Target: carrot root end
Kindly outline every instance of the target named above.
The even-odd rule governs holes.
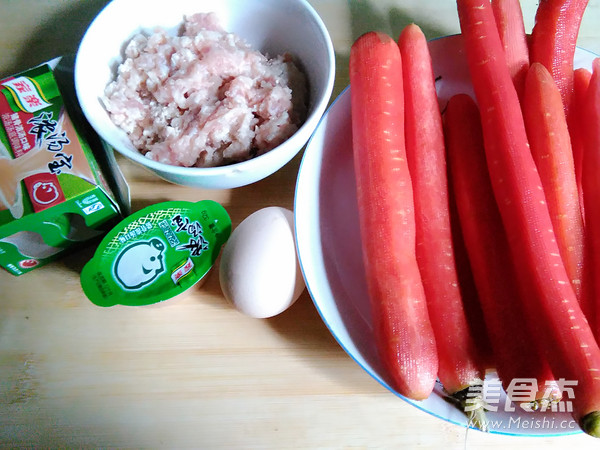
[[[454,393],[446,397],[447,401],[453,404],[463,412],[464,412],[468,419],[468,426],[473,427],[485,432],[489,431],[488,426],[488,422],[485,411],[485,402],[483,396],[483,382],[475,383],[460,391]]]
[[[600,411],[594,411],[582,417],[580,421],[580,425],[582,429],[585,433],[594,437],[600,438]]]

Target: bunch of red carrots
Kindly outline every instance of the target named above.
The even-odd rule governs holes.
[[[357,39],[351,49],[350,68],[353,143],[362,246],[378,348],[397,392],[417,401],[429,397],[438,378],[449,396],[470,412],[472,424],[484,429],[486,419],[478,414],[483,408],[473,407],[487,369],[494,368],[510,396],[514,381],[533,380],[535,388],[531,397],[512,399],[533,410],[560,400],[566,382],[573,389],[573,415],[585,432],[600,438],[600,258],[600,59],[595,60],[592,71],[573,66],[577,35],[588,0],[540,0],[531,36],[526,34],[519,0],[457,0],[462,36],[475,97],[457,93],[440,112],[427,40],[417,24],[407,26],[396,41],[384,33],[370,32]]]

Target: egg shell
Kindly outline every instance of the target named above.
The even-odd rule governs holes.
[[[255,212],[242,221],[233,231],[223,250],[219,270],[220,285],[224,295],[239,311],[251,317],[260,318],[272,317],[284,311],[292,305],[304,290],[305,286],[297,256],[294,232],[293,213],[289,210],[279,207],[267,207]]]

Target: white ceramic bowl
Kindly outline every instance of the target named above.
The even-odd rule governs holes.
[[[361,251],[352,149],[350,91],[349,87],[335,101],[325,115],[307,146],[301,163],[295,197],[295,227],[300,263],[307,287],[315,305],[328,328],[347,353],[371,376],[392,392],[415,406],[435,416],[462,426],[467,426],[466,416],[446,401],[441,385],[436,384],[434,391],[426,401],[407,400],[395,391],[376,351]],[[568,412],[527,412],[506,402],[506,397],[494,373],[486,375],[484,392],[491,407],[498,409],[487,413],[491,433],[519,435],[557,435],[577,433],[581,430]],[[450,97],[459,92],[473,94],[461,37],[454,36],[429,42],[436,78],[441,77],[437,84],[438,96],[442,109]],[[590,69],[594,54],[578,49],[575,61],[576,66]]]
[[[326,108],[332,92],[335,73],[334,49],[327,30],[319,16],[306,0],[168,0],[113,0],[96,17],[83,37],[77,54],[75,66],[75,83],[78,99],[86,117],[98,134],[121,154],[144,166],[166,180],[179,184],[197,187],[221,189],[238,187],[261,180],[279,169],[293,158],[304,146],[313,132]],[[288,52],[295,56],[300,62],[309,82],[309,106],[307,119],[297,132],[282,144],[265,154],[247,161],[226,166],[210,168],[186,168],[169,165],[150,160],[135,149],[124,132],[114,125],[100,100],[106,86],[115,76],[117,66],[121,62],[124,45],[134,34],[143,30],[152,31],[157,25],[175,33],[185,16],[198,12],[215,12],[223,28],[240,36],[254,48],[272,56]]]

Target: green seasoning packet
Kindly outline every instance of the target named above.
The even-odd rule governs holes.
[[[91,260],[85,265],[81,274],[81,282],[84,292],[93,303],[100,306],[111,306],[117,304],[136,306],[152,304],[171,298],[188,289],[205,276],[213,265],[221,249],[231,233],[231,221],[225,209],[219,204],[210,200],[204,200],[196,203],[181,201],[164,202],[144,208],[123,220],[103,239]]]

